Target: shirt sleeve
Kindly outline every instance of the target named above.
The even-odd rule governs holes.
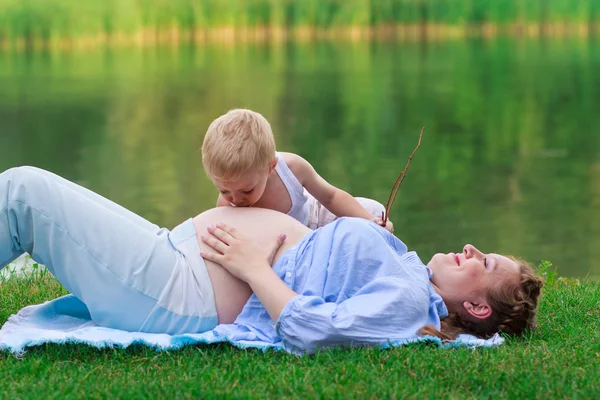
[[[298,295],[288,302],[282,311],[276,325],[276,329],[284,344],[285,349],[294,353],[314,353],[318,348],[338,346],[355,346],[381,344],[391,341],[416,337],[419,329],[428,322],[429,298],[428,289],[409,285],[400,279],[389,277],[382,277],[368,284],[353,296],[340,303],[326,302],[322,297],[314,296]]]

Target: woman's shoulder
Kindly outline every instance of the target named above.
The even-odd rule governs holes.
[[[408,251],[407,246],[398,238],[384,228],[371,221],[362,218],[348,217],[342,217],[329,224],[336,224],[336,229],[353,236],[369,242],[377,242],[386,243],[393,248],[398,254],[403,255]]]

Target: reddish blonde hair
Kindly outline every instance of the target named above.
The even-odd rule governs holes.
[[[509,257],[519,265],[520,271],[520,285],[510,285],[498,287],[489,291],[487,298],[493,313],[486,319],[475,320],[462,317],[457,313],[452,313],[446,318],[441,321],[441,332],[429,324],[418,331],[420,335],[429,335],[448,340],[452,340],[462,333],[471,334],[481,338],[487,338],[499,331],[512,336],[519,336],[528,329],[536,329],[536,309],[543,282],[534,271],[533,267],[525,261],[514,257]]]

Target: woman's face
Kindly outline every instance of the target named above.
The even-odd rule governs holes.
[[[435,254],[427,266],[434,272],[431,280],[437,291],[442,297],[451,312],[457,312],[463,307],[470,311],[466,302],[477,305],[486,304],[488,291],[504,285],[518,285],[520,280],[520,269],[518,264],[509,258],[495,253],[484,254],[472,245],[466,244],[461,253]]]

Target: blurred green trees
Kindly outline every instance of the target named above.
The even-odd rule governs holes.
[[[0,42],[8,43],[19,40],[47,42],[86,38],[119,40],[133,37],[139,40],[156,40],[157,36],[179,39],[181,35],[201,37],[208,32],[220,31],[221,35],[231,36],[231,32],[244,32],[245,37],[261,31],[263,37],[271,31],[283,32],[310,31],[328,32],[347,29],[387,29],[388,33],[400,28],[423,29],[436,32],[469,32],[482,30],[493,33],[498,31],[552,33],[578,32],[587,34],[598,27],[600,20],[600,1],[594,0],[315,0],[105,0],[99,1],[65,0],[0,0]]]

